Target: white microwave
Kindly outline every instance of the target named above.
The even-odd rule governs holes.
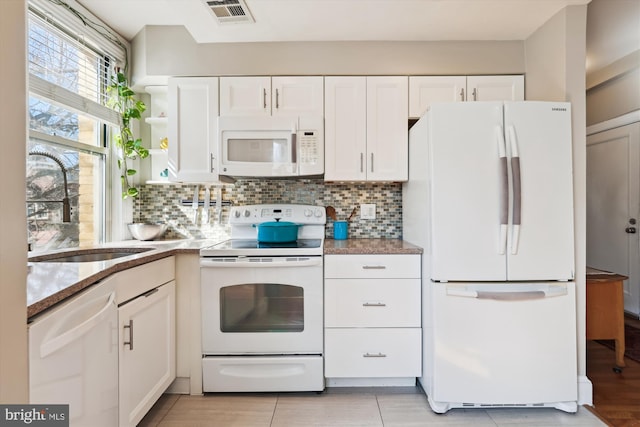
[[[324,174],[324,125],[322,117],[218,117],[218,128],[220,148],[219,157],[219,175],[233,177],[291,177],[316,176]]]

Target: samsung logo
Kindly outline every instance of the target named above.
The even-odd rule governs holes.
[[[552,107],[552,111],[565,111],[566,113],[567,109],[566,108],[554,107]]]

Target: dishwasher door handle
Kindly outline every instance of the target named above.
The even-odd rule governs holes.
[[[115,292],[111,292],[105,305],[93,315],[86,320],[74,327],[59,334],[54,337],[43,342],[40,347],[40,357],[44,358],[86,334],[102,321],[111,306],[115,306]],[[95,299],[79,307],[59,322],[60,325],[64,325],[75,316],[81,315],[88,306],[95,303]],[[73,324],[74,322],[69,322]]]

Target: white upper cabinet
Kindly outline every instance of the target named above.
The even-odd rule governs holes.
[[[304,77],[273,77],[271,82],[272,84],[272,115],[282,115],[313,116],[322,117],[324,108],[323,77],[319,76],[306,76]]]
[[[271,116],[283,115],[292,116],[323,116],[323,80],[322,76],[270,77],[260,76],[256,77],[220,77],[220,116]]]
[[[524,100],[524,75],[499,75],[495,76],[409,76],[409,118],[420,118],[432,103],[437,102],[482,101],[517,101]]]
[[[453,102],[465,100],[466,84],[466,76],[409,76],[409,116],[413,118],[418,118],[422,116],[433,102]]]
[[[524,75],[501,75],[497,76],[467,76],[467,101],[520,101],[524,100]]]
[[[213,182],[218,181],[217,159],[218,152],[217,133],[218,99],[218,77],[181,77],[169,79],[169,127],[168,150],[168,172],[170,181],[187,182]]]
[[[367,180],[374,181],[406,181],[408,176],[408,79],[404,75],[395,77],[367,77],[367,157],[366,162]]]
[[[366,171],[364,164],[367,144],[367,118],[366,77],[325,77],[325,180],[366,180]]]
[[[246,116],[265,115],[267,116],[271,114],[271,77],[220,77],[220,116]]]
[[[408,176],[408,135],[407,128],[408,106],[408,80],[406,76],[360,77],[325,77],[325,180],[367,181],[405,181]]]

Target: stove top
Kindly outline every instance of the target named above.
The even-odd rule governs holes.
[[[200,256],[278,256],[301,255],[322,255],[323,251],[323,239],[299,239],[293,242],[269,243],[262,242],[252,239],[230,239],[202,249],[200,249]]]
[[[261,242],[254,240],[231,239],[211,246],[210,248],[215,250],[218,249],[222,250],[235,249],[254,249],[267,248],[271,249],[276,248],[320,248],[322,245],[322,239],[301,239],[291,242],[281,242],[277,243]]]
[[[323,255],[323,247],[326,217],[324,208],[320,206],[289,204],[271,204],[267,205],[250,205],[233,207],[230,213],[231,239],[200,249],[200,255],[205,257],[220,256],[256,256]],[[280,219],[299,224],[298,239],[292,242],[272,243],[258,242],[256,225],[265,222],[278,220]]]

